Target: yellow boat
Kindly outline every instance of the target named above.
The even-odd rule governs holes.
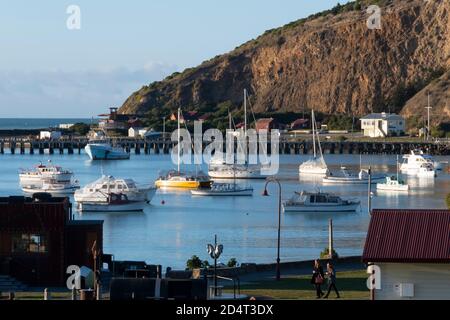
[[[185,174],[181,172],[175,171],[171,171],[166,175],[160,177],[155,183],[156,188],[179,188],[188,189],[207,188],[211,186],[212,182],[207,176],[203,175],[197,175]]]

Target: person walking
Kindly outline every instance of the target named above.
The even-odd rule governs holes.
[[[316,297],[317,299],[321,298],[324,294],[321,287],[324,281],[324,272],[319,260],[315,260],[314,262],[313,273],[312,277],[311,282],[314,286],[316,291]]]
[[[333,265],[330,263],[328,263],[327,266],[328,285],[328,289],[326,294],[323,299],[327,299],[332,289],[334,289],[337,298],[340,298],[339,292],[336,286],[336,272]]]

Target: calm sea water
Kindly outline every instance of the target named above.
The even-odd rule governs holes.
[[[0,118],[0,130],[25,129],[37,129],[54,127],[58,127],[59,124],[65,124],[84,123],[89,124],[99,122],[95,119],[77,118],[59,118],[49,119],[27,118]]]
[[[150,206],[142,213],[100,214],[76,214],[76,219],[104,219],[104,252],[115,254],[115,259],[132,259],[184,269],[186,259],[195,254],[204,259],[208,259],[206,246],[213,241],[215,233],[225,248],[221,260],[225,263],[234,256],[240,263],[247,262],[266,263],[275,261],[277,237],[277,186],[270,186],[270,197],[261,197],[264,181],[251,181],[255,191],[253,197],[237,198],[212,198],[192,197],[188,191],[168,192],[158,191]],[[348,198],[359,198],[362,202],[361,210],[355,213],[323,214],[282,214],[281,261],[292,261],[316,258],[327,245],[328,219],[333,217],[336,249],[341,256],[361,255],[369,220],[367,209],[367,186],[321,186],[320,181],[298,179],[298,164],[305,160],[307,156],[287,155],[281,157],[280,178],[282,182],[283,199],[289,198],[294,191],[320,189],[333,192]],[[157,177],[160,170],[173,168],[169,155],[133,155],[130,161],[107,162],[103,163],[89,161],[86,155],[6,155],[0,155],[0,196],[5,196],[21,194],[18,182],[18,169],[30,167],[39,162],[49,160],[73,170],[82,185],[97,179],[102,172],[119,177],[130,177],[141,183],[150,183]],[[450,175],[442,173],[435,179],[407,179],[413,189],[408,193],[378,193],[373,199],[373,208],[445,208],[445,196],[450,190]],[[377,173],[395,172],[395,156],[371,156],[362,157],[364,165],[371,165]],[[332,170],[337,170],[342,165],[358,170],[360,160],[358,155],[326,155],[326,159]]]

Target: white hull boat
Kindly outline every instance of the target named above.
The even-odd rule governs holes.
[[[378,191],[396,191],[407,192],[409,189],[409,185],[404,183],[396,178],[394,177],[387,177],[385,182],[383,183],[377,183],[377,187],[376,185]]]
[[[338,176],[334,176],[330,175],[323,178],[323,183],[328,184],[369,184],[369,175],[367,170],[361,170],[358,175],[350,172],[344,167],[341,168],[342,175]],[[371,183],[374,184],[381,180],[386,178],[383,176],[375,176],[371,175]]]
[[[209,176],[214,179],[264,179],[268,176],[261,174],[261,167],[257,165],[250,166],[229,164],[222,164],[222,165],[209,168],[208,173]]]
[[[27,194],[44,193],[48,193],[52,195],[52,196],[65,195],[70,195],[80,188],[78,185],[70,183],[69,184],[49,183],[45,183],[41,186],[43,187],[30,186],[26,186],[22,187],[22,191]]]
[[[19,182],[22,187],[34,187],[38,188],[43,186],[44,181],[49,180],[55,181],[59,183],[71,183],[73,176],[73,172],[69,170],[66,170],[59,166],[53,165],[51,164],[51,160],[49,165],[44,165],[41,163],[34,168],[36,169],[26,170],[22,170],[19,174]]]
[[[85,151],[91,160],[126,160],[130,159],[130,154],[119,148],[112,147],[110,143],[104,142],[89,142],[85,148]]]
[[[284,212],[314,213],[323,213],[346,212],[355,212],[360,205],[360,201],[356,200],[344,200],[338,196],[327,193],[318,192],[314,193],[304,191],[300,193],[296,192],[294,196],[291,199],[286,201],[282,204]]]
[[[436,175],[435,168],[435,162],[431,156],[425,154],[419,150],[412,150],[410,154],[403,156],[404,162],[401,164],[400,169],[401,172],[408,175],[423,177],[433,177]]]
[[[253,196],[253,188],[249,186],[242,186],[235,184],[221,183],[219,184],[215,183],[208,189],[203,189],[191,190],[191,194],[195,196]]]
[[[150,185],[146,186],[138,186],[133,179],[117,179],[112,176],[102,176],[101,178],[87,185],[81,189],[76,191],[74,196],[76,203],[94,203],[99,202],[104,203],[108,197],[109,194],[122,194],[126,196],[129,201],[146,202],[150,203],[156,192],[156,188]]]

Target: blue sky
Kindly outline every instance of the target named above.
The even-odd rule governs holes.
[[[194,66],[218,54],[224,53],[270,29],[331,7],[338,1],[322,0],[318,1],[304,0],[229,0],[225,1],[201,0],[130,0],[126,1],[86,0],[74,0],[70,1],[52,0],[30,1],[26,0],[0,1],[0,117],[91,117],[103,112],[108,106],[120,106],[130,93],[153,81],[161,79],[175,71]],[[69,16],[66,12],[67,7],[74,4],[81,8],[81,30],[67,30],[66,21]]]

